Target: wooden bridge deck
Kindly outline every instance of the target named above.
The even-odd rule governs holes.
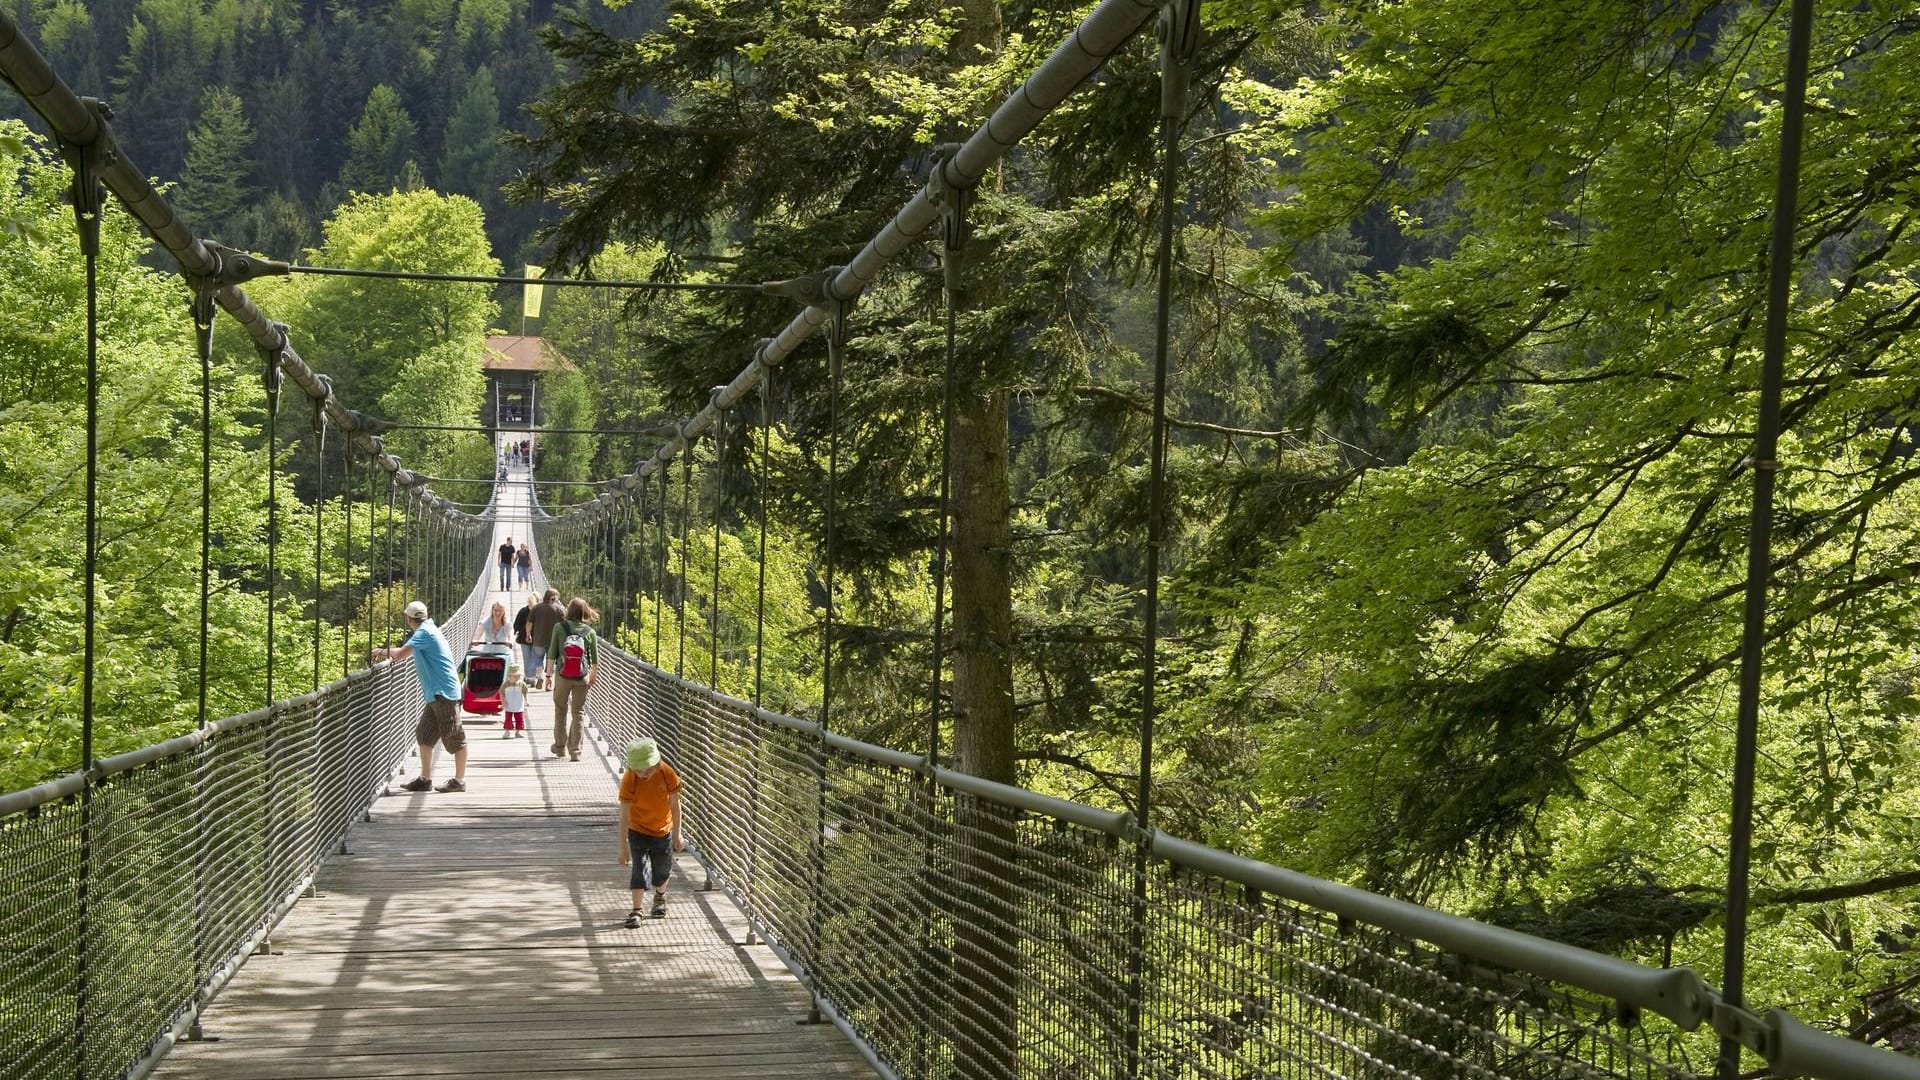
[[[252,957],[204,1016],[205,1041],[179,1044],[153,1074],[165,1080],[280,1080],[403,1076],[525,1078],[676,1074],[723,1078],[871,1077],[876,1075],[833,1025],[806,1025],[808,995],[765,946],[746,946],[746,921],[721,892],[698,892],[704,874],[690,854],[677,861],[666,917],[623,929],[630,899],[613,829],[617,768],[591,745],[580,763],[549,757],[552,695],[531,694],[528,738],[504,740],[497,720],[469,720],[468,792],[407,794],[390,789],[319,876],[317,896],[302,900],[272,938],[271,953]],[[452,776],[452,762],[441,752],[434,779]]]

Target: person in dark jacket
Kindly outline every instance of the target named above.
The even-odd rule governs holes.
[[[532,642],[527,677],[532,681],[537,671],[539,679],[537,689],[551,689],[553,684],[547,659],[547,651],[554,628],[566,618],[566,610],[560,605],[558,589],[548,588],[540,603],[534,607],[530,620],[529,630]]]

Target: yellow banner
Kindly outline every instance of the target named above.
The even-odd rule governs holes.
[[[542,313],[545,285],[530,283],[524,286],[523,318],[540,318]],[[543,275],[545,268],[527,264],[525,276],[531,278],[537,278]]]

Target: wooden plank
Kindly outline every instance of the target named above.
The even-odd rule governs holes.
[[[535,693],[529,703],[529,739],[501,739],[497,720],[470,720],[467,793],[400,793],[401,774],[320,874],[316,896],[303,900],[272,936],[272,953],[252,957],[202,1018],[209,1041],[180,1044],[154,1072],[162,1080],[327,1080],[403,1076],[480,1076],[500,1080],[692,1072],[715,1078],[875,1077],[853,1047],[832,1025],[807,1024],[807,992],[763,945],[746,946],[746,920],[722,893],[696,890],[705,874],[690,857],[680,860],[670,886],[668,915],[629,930],[622,925],[629,903],[626,872],[616,860],[616,769],[604,750],[593,745],[578,763],[550,756],[552,695]],[[436,780],[453,771],[444,754],[436,762]]]

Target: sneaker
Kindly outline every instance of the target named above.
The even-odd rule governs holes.
[[[501,739],[510,739],[515,737],[514,732],[510,729],[503,729]]]
[[[664,892],[656,892],[654,895],[651,908],[651,916],[654,918],[664,918],[666,913],[666,901]]]
[[[625,928],[632,929],[637,928],[641,925],[642,913],[637,909],[630,911],[624,923]]]
[[[466,785],[462,779],[456,777],[447,780],[433,790],[443,793],[451,793],[466,792]]]
[[[579,753],[574,753],[570,755],[570,761],[575,762],[579,762],[583,759]]]
[[[553,757],[557,758],[565,756],[565,752],[564,749],[558,746],[550,746],[550,752]]]
[[[399,790],[409,792],[426,792],[432,790],[433,785],[430,779],[424,776],[420,776],[409,782],[400,786]]]

